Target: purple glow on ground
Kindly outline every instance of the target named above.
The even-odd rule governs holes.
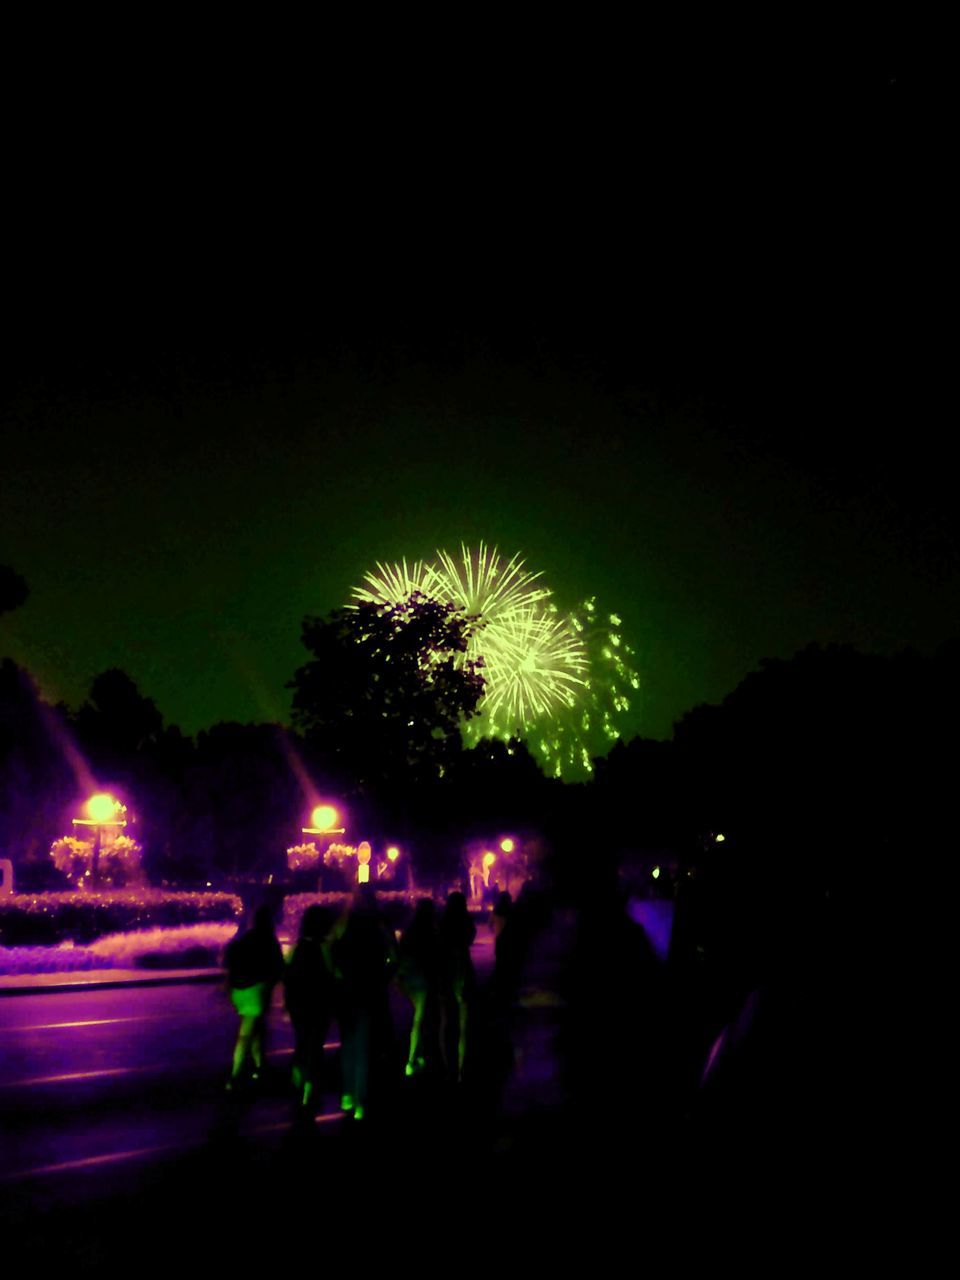
[[[658,899],[647,900],[631,897],[627,904],[627,913],[632,920],[643,928],[659,960],[665,963],[669,950],[674,912],[674,903],[668,900]]]

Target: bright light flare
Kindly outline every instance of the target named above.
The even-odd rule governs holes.
[[[386,851],[387,858],[391,863],[397,861],[400,855],[399,849],[395,846],[390,846]]]
[[[489,870],[496,862],[496,856],[492,851],[488,851],[483,854],[482,865],[485,870]]]
[[[510,838],[504,838],[500,843],[500,847],[503,852],[508,853],[513,852],[516,846],[514,841]]]
[[[318,831],[331,830],[336,827],[338,819],[338,814],[336,809],[331,805],[324,805],[316,806],[312,813],[312,824]]]
[[[94,823],[106,823],[112,820],[118,807],[117,803],[113,797],[105,792],[93,795],[86,803],[85,810],[87,815]]]

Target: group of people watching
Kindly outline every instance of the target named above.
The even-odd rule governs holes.
[[[257,909],[251,928],[232,941],[225,954],[228,986],[240,1023],[227,1089],[234,1090],[247,1071],[255,1081],[263,1069],[266,1019],[275,985],[283,981],[286,1006],[294,1033],[293,1081],[299,1104],[308,1109],[323,1079],[324,1046],[331,1023],[336,1019],[341,1035],[341,1108],[363,1120],[369,1099],[371,1069],[393,1037],[388,998],[393,981],[412,1004],[412,1017],[404,1071],[408,1077],[420,1074],[435,1056],[448,1079],[462,1083],[476,977],[470,953],[476,932],[462,892],[451,892],[441,913],[430,898],[420,899],[407,926],[397,938],[381,912],[372,885],[360,885],[347,909],[338,916],[331,907],[313,904],[302,915],[299,937],[286,963],[268,907]]]

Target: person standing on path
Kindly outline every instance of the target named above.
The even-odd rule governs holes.
[[[249,1059],[252,1063],[251,1078],[258,1081],[263,1066],[265,1024],[274,985],[281,979],[284,967],[283,953],[275,934],[273,917],[269,908],[263,904],[256,911],[250,928],[232,940],[225,952],[228,988],[232,1002],[240,1018],[240,1022],[227,1089],[231,1092],[235,1088]]]

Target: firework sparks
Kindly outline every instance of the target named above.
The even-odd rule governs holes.
[[[428,587],[434,576],[433,570],[417,560],[409,568],[405,558],[401,563],[390,565],[377,563],[375,571],[364,574],[365,587],[354,588],[352,594],[356,600],[382,604],[399,604],[416,592],[435,599],[441,598]]]
[[[485,737],[523,738],[540,757],[547,771],[559,777],[593,773],[592,760],[620,736],[616,716],[627,710],[640,682],[631,664],[632,650],[623,640],[621,619],[618,614],[601,615],[593,598],[568,615],[561,614],[539,574],[527,570],[519,554],[504,563],[497,550],[481,543],[476,551],[462,544],[459,557],[440,549],[434,562],[380,564],[352,592],[354,600],[397,605],[416,593],[453,606],[468,617],[479,619],[480,625],[472,630],[463,661],[481,661],[486,690],[477,715],[463,726],[464,737],[472,744]]]

